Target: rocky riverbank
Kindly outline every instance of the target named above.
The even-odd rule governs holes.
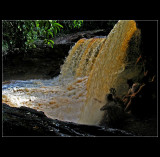
[[[105,128],[100,126],[90,125],[86,125],[78,124],[71,122],[60,121],[60,120],[48,118],[42,111],[38,111],[30,108],[24,107],[17,108],[8,106],[7,104],[3,104],[3,136],[93,136],[134,136],[134,134],[127,132],[123,130],[110,128]]]
[[[156,116],[151,116],[147,118],[137,118],[133,116],[130,116],[124,123],[123,127],[120,128],[122,129],[113,128],[109,128],[101,126],[91,125],[84,125],[71,122],[56,120],[58,119],[52,119],[47,117],[44,113],[45,112],[35,110],[30,108],[24,107],[17,108],[8,106],[7,104],[3,104],[2,109],[3,107],[3,118],[2,116],[3,124],[3,136],[53,136],[88,136],[92,137],[97,136],[105,136],[103,137],[112,136],[132,136],[143,137],[141,136],[156,137],[157,135],[157,120]]]

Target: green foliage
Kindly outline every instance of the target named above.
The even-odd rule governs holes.
[[[71,23],[69,26],[71,28],[80,28],[82,26],[83,22],[83,20],[74,20],[73,22],[73,26]]]
[[[64,27],[55,21],[57,20],[49,20],[45,21],[39,20],[35,20],[37,21],[33,21],[31,22],[30,20],[30,28],[29,32],[27,29],[24,35],[28,35],[27,36],[26,46],[29,46],[31,48],[35,48],[35,46],[34,41],[38,39],[44,39],[45,43],[46,44],[51,45],[53,48],[54,42],[49,38],[53,38],[54,34],[56,37],[57,32],[60,31],[61,27],[62,28]]]
[[[79,29],[83,27],[83,20],[64,20],[62,21],[57,21],[64,26],[64,29],[61,31],[64,33],[70,33],[73,32],[71,33],[78,31],[76,30],[81,30]]]
[[[6,53],[9,48],[7,42],[6,41],[2,41],[2,52]]]
[[[83,22],[83,20],[75,20],[73,21],[74,25],[74,28],[77,28],[75,27],[80,28],[82,26]]]
[[[25,50],[36,47],[35,42],[35,41],[40,39],[45,41],[44,42],[44,43],[50,45],[53,49],[54,41],[50,38],[53,38],[64,28],[63,25],[64,24],[68,23],[71,29],[78,28],[79,28],[82,26],[83,20],[65,21],[58,22],[57,20],[19,20],[15,21],[4,21],[2,22],[3,26],[3,40],[2,45],[3,49],[2,50],[6,51],[7,49],[11,51],[15,48],[19,48]]]

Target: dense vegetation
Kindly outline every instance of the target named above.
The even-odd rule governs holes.
[[[117,21],[94,21],[74,20],[19,20],[11,21],[5,20],[1,22],[3,26],[2,25],[3,30],[2,35],[3,39],[2,44],[2,51],[4,55],[7,52],[14,52],[16,48],[23,51],[27,51],[29,49],[36,48],[35,42],[38,40],[43,40],[44,42],[42,43],[50,45],[53,47],[54,43],[53,37],[69,33],[74,33],[78,31],[90,30],[97,29],[106,29],[110,30]]]
[[[25,50],[29,48],[35,48],[35,46],[34,42],[39,39],[43,39],[44,41],[44,43],[49,44],[53,47],[54,41],[50,39],[54,37],[52,36],[56,36],[59,31],[63,28],[62,24],[58,23],[57,20],[37,20],[33,21],[23,20],[19,20],[15,21],[3,21],[3,49],[5,50],[7,49],[12,50],[15,48],[20,48]],[[83,21],[81,20],[75,20],[71,22],[73,23],[67,22],[70,28],[78,28],[82,25]]]

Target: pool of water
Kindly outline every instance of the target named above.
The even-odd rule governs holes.
[[[19,107],[24,106],[36,109],[37,110],[43,111],[47,116],[52,118],[66,121],[70,121],[77,122],[79,119],[81,112],[82,105],[84,104],[86,97],[86,85],[87,77],[82,78],[78,78],[74,80],[70,78],[68,79],[62,79],[61,80],[59,76],[53,79],[43,80],[39,79],[25,80],[12,80],[7,83],[2,84],[2,102],[7,104],[13,107]]]

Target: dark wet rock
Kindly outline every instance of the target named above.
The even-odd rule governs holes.
[[[97,36],[102,37],[103,35],[103,38],[105,34],[106,36],[106,31],[102,29],[98,30],[87,31],[79,32],[71,34],[66,35],[62,37],[58,37],[52,40],[56,41],[55,42],[55,44],[73,44],[79,40],[83,38],[88,38],[99,37]]]
[[[120,105],[113,103],[108,103],[106,106],[106,107],[103,118],[102,117],[101,125],[108,125],[110,127],[116,127],[120,125],[121,124],[123,124],[123,121],[125,117],[125,114],[123,109]]]
[[[99,126],[78,124],[71,122],[60,121],[60,120],[48,118],[42,111],[38,111],[30,108],[24,107],[17,108],[8,106],[8,105],[3,103],[3,136],[134,136],[134,135],[123,130],[116,129]]]

